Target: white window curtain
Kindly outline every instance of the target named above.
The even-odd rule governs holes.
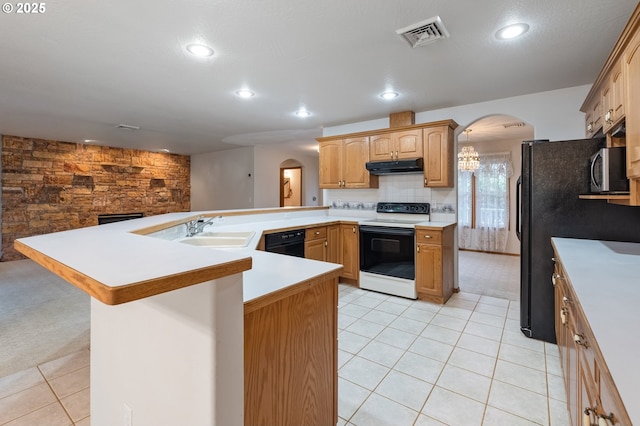
[[[460,172],[459,177],[458,207],[459,215],[459,247],[468,249],[492,252],[502,252],[506,250],[509,226],[509,178],[512,174],[512,165],[510,153],[494,153],[490,154],[480,154],[480,167],[474,172]],[[475,204],[475,211],[472,207],[472,203]],[[473,218],[475,212],[475,227]]]

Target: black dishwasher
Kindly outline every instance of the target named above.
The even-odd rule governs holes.
[[[305,229],[299,229],[297,230],[293,230],[267,234],[265,236],[265,251],[299,257],[304,257],[304,251]]]

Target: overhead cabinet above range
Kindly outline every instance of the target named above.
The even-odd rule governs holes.
[[[378,177],[366,169],[366,164],[422,159],[424,187],[453,187],[454,167],[453,149],[454,145],[453,134],[457,124],[452,120],[441,121],[337,136],[318,138],[320,155],[319,157],[320,189],[378,188]]]

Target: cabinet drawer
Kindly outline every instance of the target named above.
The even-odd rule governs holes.
[[[327,227],[325,226],[320,227],[307,228],[306,230],[305,237],[305,241],[307,241],[317,239],[325,239],[327,236]]]
[[[441,244],[442,240],[442,231],[436,230],[416,229],[416,242],[418,243],[437,244]]]

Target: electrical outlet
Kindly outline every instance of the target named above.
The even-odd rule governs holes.
[[[133,415],[131,407],[129,407],[125,402],[123,409],[123,426],[133,426],[132,423],[132,417]]]

